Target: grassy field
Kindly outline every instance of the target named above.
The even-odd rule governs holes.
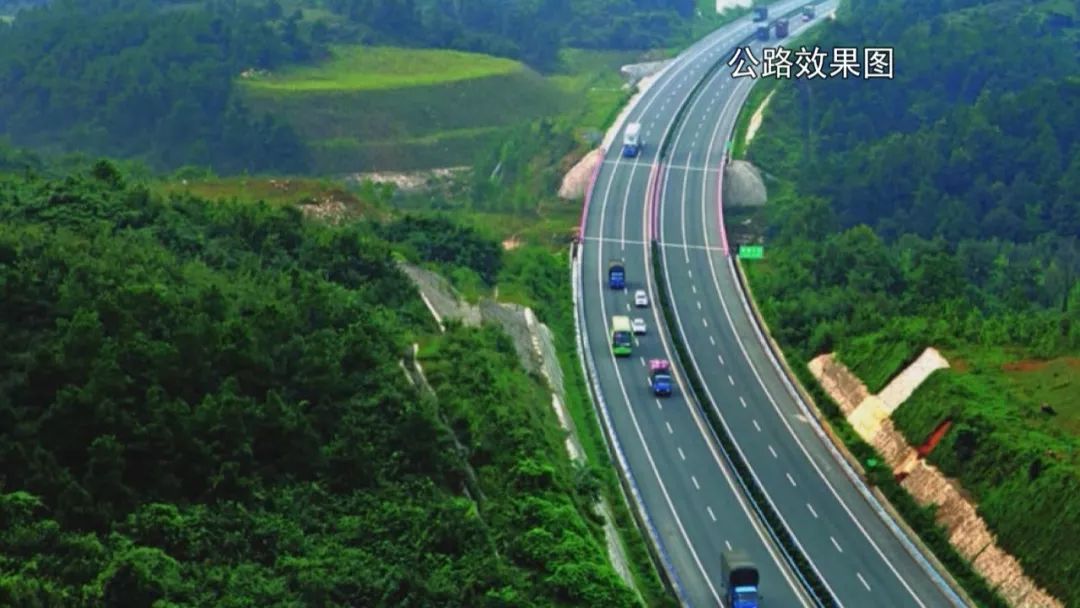
[[[346,215],[350,217],[384,217],[387,213],[378,205],[336,183],[313,179],[280,177],[276,178],[237,177],[213,178],[178,180],[172,179],[153,182],[150,189],[164,196],[188,194],[212,200],[236,200],[244,202],[264,202],[271,205],[321,206],[329,209],[331,213]]]
[[[1067,605],[1080,605],[1075,566],[1080,560],[1080,547],[1063,539],[1080,538],[1080,426],[1080,360],[1076,356],[1043,361],[1028,359],[1026,352],[1016,349],[963,346],[943,351],[952,368],[935,372],[892,416],[909,442],[921,443],[938,423],[950,418],[955,424],[929,458],[948,476],[958,479],[978,504],[978,510],[999,539],[1003,548],[1021,561],[1027,573],[1046,584],[1047,588]],[[1045,403],[1052,411],[1041,410]]]
[[[1025,425],[1053,434],[1063,433],[1075,438],[1080,448],[1080,357],[1064,357],[1047,360],[1028,359],[1023,351],[995,348],[966,348],[943,352],[952,367],[950,374],[975,378],[991,392],[1003,395],[1009,410],[999,413],[1015,416],[1025,421]],[[1040,411],[1043,404],[1049,405],[1056,412],[1052,415]]]
[[[599,137],[628,97],[618,70],[621,65],[636,61],[636,53],[568,49],[560,54],[561,69],[546,77],[513,60],[457,51],[335,46],[335,57],[318,66],[296,67],[281,72],[238,79],[241,95],[254,110],[269,112],[286,120],[311,144],[316,171],[329,174],[376,170],[411,170],[472,164],[477,155],[489,149],[509,127],[545,117],[571,122],[583,140]]]
[[[247,87],[296,93],[319,91],[370,91],[422,86],[508,74],[524,69],[523,65],[512,60],[480,54],[449,50],[409,49],[386,47],[338,46],[332,48],[333,58],[314,66],[300,66],[263,76],[256,75],[243,81]]]
[[[298,68],[278,74],[239,81],[244,99],[257,111],[267,111],[286,120],[312,145],[315,170],[332,174],[376,170],[410,170],[471,164],[478,154],[490,148],[504,128],[543,117],[563,114],[578,105],[578,100],[565,89],[519,63],[503,59],[454,51],[356,47],[338,48],[336,58],[319,67]]]
[[[1070,357],[1041,361],[1020,360],[1006,364],[1001,369],[1014,392],[1029,404],[1029,415],[1053,422],[1058,428],[1080,438],[1080,358]],[[1044,403],[1049,405],[1057,412],[1053,418],[1034,409]]]
[[[911,320],[894,320],[880,331],[853,339],[840,344],[836,354],[838,359],[843,363],[864,382],[871,393],[877,393],[884,389],[890,380],[923,351],[928,343],[925,338],[928,334],[927,323],[919,318]]]

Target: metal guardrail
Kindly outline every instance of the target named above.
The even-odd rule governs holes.
[[[601,419],[603,433],[609,452],[615,455],[622,474],[618,477],[623,481],[624,491],[629,491],[637,508],[634,512],[639,525],[645,528],[655,550],[654,559],[660,561],[662,568],[661,572],[666,575],[666,582],[678,597],[681,605],[690,606],[683,586],[644,503],[634,477],[611,420],[607,405],[602,393],[598,388],[600,384],[587,334],[582,329],[583,306],[579,306],[583,297],[580,248],[578,244],[573,244],[571,264],[575,333],[583,369],[588,380],[589,390]]]

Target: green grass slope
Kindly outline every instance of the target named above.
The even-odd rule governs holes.
[[[315,170],[332,173],[376,169],[418,169],[471,163],[476,154],[496,141],[502,128],[568,110],[573,101],[565,90],[517,62],[472,53],[388,48],[336,47],[334,58],[317,67],[308,67],[241,80],[243,97],[258,111],[267,111],[290,123],[312,147]]]
[[[414,49],[379,47],[342,46],[333,49],[333,58],[317,66],[300,66],[285,70],[277,74],[255,75],[247,79],[249,86],[256,89],[285,91],[289,92],[381,90],[443,83],[511,73],[521,69],[521,64],[512,60],[479,54],[448,50]]]
[[[929,459],[978,498],[978,510],[1003,543],[1021,562],[1026,572],[1049,586],[1069,606],[1076,605],[1077,566],[1080,562],[1080,546],[1061,540],[1080,538],[1080,359],[1066,357],[1042,361],[1025,359],[1022,350],[1003,348],[966,348],[945,352],[953,367],[934,373],[892,417],[909,441],[922,442],[940,422],[949,418],[955,424]],[[1043,404],[1049,405],[1053,412],[1042,411]]]

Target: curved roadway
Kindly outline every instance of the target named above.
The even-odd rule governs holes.
[[[718,443],[678,369],[675,395],[657,400],[649,390],[645,362],[651,358],[675,359],[659,310],[632,308],[632,291],[645,288],[655,303],[656,289],[649,265],[649,239],[657,234],[677,321],[712,403],[703,405],[716,408],[768,497],[838,602],[850,608],[897,606],[939,607],[960,604],[904,545],[908,541],[893,531],[895,524],[880,517],[847,476],[806,416],[760,342],[737,288],[730,259],[724,254],[718,196],[724,147],[753,80],[732,78],[726,66],[718,70],[691,100],[689,92],[715,62],[724,62],[755,28],[746,17],[710,35],[680,55],[631,110],[626,122],[641,122],[646,147],[637,158],[620,159],[621,130],[604,159],[586,206],[580,264],[581,297],[578,304],[592,379],[597,383],[604,420],[615,440],[682,602],[694,606],[718,606],[723,591],[718,558],[723,549],[738,548],[748,553],[761,570],[763,602],[769,608],[813,605],[742,493],[720,453]],[[646,318],[650,333],[638,338],[632,357],[617,360],[610,351],[609,318],[619,314]],[[627,290],[607,289],[607,263],[612,257],[626,260]],[[665,133],[673,141],[663,165],[657,160],[658,144]],[[771,7],[774,16],[804,3],[796,0]],[[659,184],[658,210],[649,207],[654,182]],[[673,124],[677,109],[690,104],[678,125]],[[761,42],[752,45],[759,58]]]

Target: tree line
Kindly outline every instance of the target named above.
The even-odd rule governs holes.
[[[0,134],[6,134],[15,144],[53,153],[76,151],[120,157],[136,157],[161,170],[196,163],[228,174],[246,171],[301,171],[308,167],[305,146],[293,130],[270,115],[253,113],[236,95],[234,80],[246,69],[273,69],[285,64],[313,60],[327,53],[299,30],[300,14],[282,15],[266,5],[222,1],[168,8],[169,3],[151,0],[57,0],[44,7],[21,11],[14,23],[0,25]]]
[[[557,66],[559,50],[564,46],[612,49],[645,49],[661,46],[673,36],[686,33],[687,21],[695,11],[695,0],[530,0],[522,2],[506,2],[498,0],[443,1],[431,0],[326,0],[326,6],[360,28],[360,32],[375,39],[407,45],[460,49],[516,58],[538,69],[547,70]]]

